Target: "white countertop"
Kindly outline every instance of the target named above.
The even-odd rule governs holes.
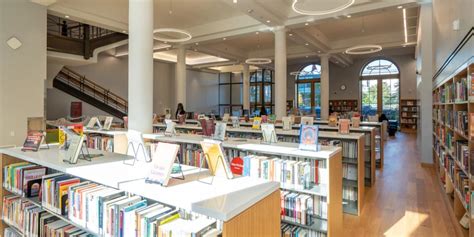
[[[359,133],[339,134],[338,132],[326,131],[319,131],[319,138],[344,139],[358,139],[365,134]],[[243,133],[262,134],[261,130],[253,129],[249,127],[241,127],[239,128],[227,127],[225,132],[232,133]],[[299,130],[291,130],[275,129],[276,135],[279,136],[288,136],[299,137]],[[203,129],[199,126],[186,124],[184,125],[176,125],[176,129],[184,129],[200,131]],[[167,127],[163,124],[154,124],[155,127],[159,127],[163,128]],[[367,128],[371,130],[375,128]],[[334,129],[337,130],[337,128]]]
[[[294,156],[319,159],[329,159],[342,149],[340,147],[326,146],[322,146],[321,151],[316,152],[310,151],[298,150],[298,143],[280,142],[272,144],[261,144],[261,140],[255,139],[229,138],[222,142],[222,146],[225,148],[262,153],[271,155]],[[160,134],[144,134],[144,138],[162,142],[194,144],[198,145],[205,139],[202,135],[186,134],[180,134],[171,137]],[[364,136],[363,134],[359,134],[360,136]]]
[[[230,180],[216,176],[212,185],[196,181],[199,168],[188,166],[182,166],[186,177],[186,180],[171,179],[167,188],[159,185],[145,183],[144,179],[148,174],[151,163],[138,162],[133,166],[123,164],[123,159],[128,159],[132,157],[119,154],[99,151],[105,156],[94,158],[90,161],[79,160],[77,164],[69,164],[62,162],[65,152],[55,147],[35,152],[22,152],[21,148],[1,149],[0,152],[20,159],[54,169],[78,177],[145,197],[169,205],[179,207],[211,217],[226,221],[241,213],[279,188],[279,183],[246,177],[241,177]],[[202,169],[200,173],[205,180],[210,180],[207,169]],[[91,153],[99,153],[95,150],[90,150]]]

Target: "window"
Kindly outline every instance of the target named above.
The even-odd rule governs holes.
[[[260,69],[251,74],[250,81],[250,113],[259,116],[261,107],[264,104],[268,114],[273,114],[274,104],[273,87],[274,83],[273,76],[273,71],[265,69]]]
[[[243,108],[241,94],[242,96],[243,83],[242,78],[244,76],[240,73],[221,73],[218,75],[219,83],[219,115],[223,115],[224,113],[228,113],[232,115],[239,116],[241,115],[241,111]]]
[[[296,76],[296,96],[297,106],[300,111],[304,114],[316,114],[317,118],[320,118],[320,107],[321,97],[320,84],[321,70],[321,66],[317,64],[311,64],[304,67],[300,70]]]
[[[361,90],[361,95],[362,113],[364,116],[385,114],[389,120],[399,120],[399,98],[400,100],[399,72],[398,67],[391,61],[384,59],[378,59],[370,62],[364,66],[361,72],[361,78],[360,82]]]

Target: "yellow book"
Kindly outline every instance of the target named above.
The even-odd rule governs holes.
[[[180,218],[180,214],[178,213],[175,214],[161,221],[158,228],[158,237],[165,237],[169,236],[169,233],[163,233],[163,230],[160,229],[161,226],[168,223],[173,221],[179,218]]]
[[[230,179],[233,178],[232,172],[230,170],[230,166],[225,158],[223,150],[221,144],[221,142],[212,140],[205,140],[201,142],[201,146],[206,158],[209,168],[210,174],[214,176],[226,177]]]
[[[261,121],[261,117],[254,117],[253,120],[252,129],[260,130]]]

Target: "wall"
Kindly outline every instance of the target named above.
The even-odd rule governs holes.
[[[474,25],[474,19],[473,15],[474,9],[474,1],[470,0],[432,0],[433,14],[433,49],[435,49],[434,54],[434,72],[438,71],[448,57],[471,29]],[[474,56],[474,36],[469,41],[443,72],[440,76],[441,80],[448,77],[462,64],[471,57]],[[459,30],[454,30],[452,25],[454,20],[459,20],[460,24]]]
[[[128,57],[117,57],[104,53],[99,56],[98,63],[81,66],[69,67],[73,70],[122,97],[128,99]],[[218,107],[218,85],[217,74],[187,70],[187,105],[186,111],[192,111],[209,112],[213,110],[217,111]],[[153,112],[159,114],[163,114],[165,108],[170,108],[173,112],[176,108],[174,94],[174,90],[175,64],[154,61],[154,95]],[[48,89],[47,108],[47,119],[55,119],[69,115],[70,102],[79,100],[56,89]],[[90,116],[107,113],[101,111],[90,105],[83,103],[83,115]],[[48,63],[48,74],[54,74],[58,67],[52,63]]]
[[[44,117],[44,87],[46,76],[46,7],[32,3],[26,0],[1,0],[0,5],[0,107],[0,114],[2,117],[0,120],[0,145],[21,145],[24,141],[27,129],[27,117]],[[12,50],[5,42],[12,36],[16,37],[22,42],[22,46],[16,50]]]

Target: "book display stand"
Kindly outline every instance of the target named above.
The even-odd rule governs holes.
[[[205,153],[204,154],[200,159],[199,174],[197,180],[198,181],[205,184],[212,185],[214,181],[215,174],[211,174],[211,181],[209,182],[207,182],[202,179],[203,163],[203,159],[205,160],[208,166],[210,171],[214,170],[215,171],[219,164],[219,160],[223,166],[224,165],[224,161],[221,159],[225,159],[223,157],[219,155],[218,158],[218,159],[214,167],[212,167],[212,164],[207,161],[211,158],[210,157],[209,154]]]
[[[132,154],[131,154],[134,158],[130,164],[130,161],[125,159],[123,161],[124,164],[129,165],[135,165],[135,162],[138,161],[138,157],[140,150],[145,158],[145,162],[151,162],[151,159],[147,156],[145,148],[143,144],[141,143],[139,143],[135,150],[135,145],[133,142],[129,142],[127,147],[127,151],[126,154],[130,154],[129,151],[130,147],[132,150]]]

